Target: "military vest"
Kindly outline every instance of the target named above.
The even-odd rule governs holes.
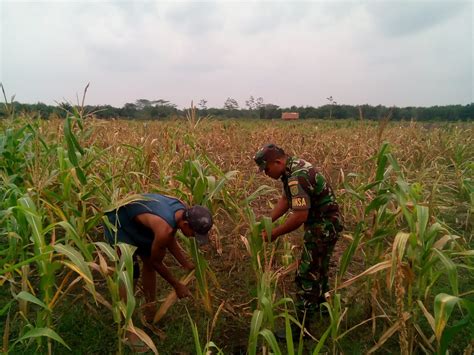
[[[310,224],[324,220],[328,220],[332,221],[335,219],[339,220],[339,208],[332,189],[327,183],[323,175],[311,164],[305,160],[294,157],[288,157],[285,172],[281,178],[284,189],[284,193],[288,201],[289,207],[293,210],[309,210],[309,215],[306,224]]]

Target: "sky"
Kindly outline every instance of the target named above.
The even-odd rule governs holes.
[[[208,107],[222,107],[227,98],[234,98],[242,108],[250,96],[262,97],[264,102],[282,106],[320,106],[328,103],[328,97],[332,96],[337,103],[351,105],[426,106],[473,103],[474,1],[392,0],[312,1],[223,1],[214,2],[194,1],[20,1],[0,0],[0,80],[9,99],[13,94],[18,102],[55,104],[61,102],[77,103],[86,85],[90,83],[85,104],[94,105],[108,104],[118,107],[138,99],[167,100],[181,108],[206,100]]]

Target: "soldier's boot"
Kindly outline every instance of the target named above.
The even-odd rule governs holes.
[[[328,309],[323,303],[328,301],[322,296],[321,296],[318,301],[317,308],[316,306],[317,310],[316,313],[320,314],[321,316],[325,316],[329,315],[329,313]]]
[[[292,336],[294,340],[298,340],[302,334],[304,339],[310,337],[311,332],[309,327],[311,320],[315,314],[313,309],[303,308],[297,308],[297,317],[299,324],[292,323],[290,324]],[[275,335],[277,339],[282,340],[286,339],[286,327],[282,327],[275,331]]]
[[[302,326],[299,325],[294,323],[291,323],[290,327],[292,339],[298,341],[302,335],[303,338],[307,338],[311,336],[310,335],[309,325],[305,324]],[[275,334],[275,337],[279,340],[285,340],[287,336],[285,327],[281,327],[276,330],[274,334]]]

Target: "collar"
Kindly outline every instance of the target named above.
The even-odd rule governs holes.
[[[293,164],[294,158],[295,157],[292,157],[288,156],[286,161],[286,165],[285,170],[282,175],[281,178],[282,182],[283,181],[287,180],[290,175],[291,175],[292,169],[291,169]]]

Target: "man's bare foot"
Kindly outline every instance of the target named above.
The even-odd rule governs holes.
[[[154,303],[150,303],[143,305],[142,309],[144,318],[147,323],[153,323],[154,318],[156,311],[156,307]]]
[[[132,350],[133,352],[138,353],[142,353],[146,352],[150,349],[149,348],[136,334],[129,331],[127,331],[125,342],[125,344],[129,346]]]

